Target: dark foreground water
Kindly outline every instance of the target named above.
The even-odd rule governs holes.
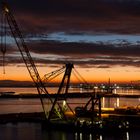
[[[82,133],[78,134],[73,132],[55,131],[49,130],[51,131],[43,130],[40,123],[20,123],[14,124],[8,123],[10,124],[0,124],[0,140],[139,140],[140,138],[140,134],[139,130],[137,130],[129,132],[120,132],[108,133],[110,132],[100,135],[102,134],[88,134]]]

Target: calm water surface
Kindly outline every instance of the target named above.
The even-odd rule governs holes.
[[[53,130],[48,131],[42,129],[41,124],[37,123],[19,123],[11,124],[13,123],[9,123],[7,124],[0,124],[0,140],[139,140],[140,136],[139,130],[135,130],[130,132],[120,132],[122,133],[117,132],[113,134],[112,133],[100,134],[86,134],[82,133],[78,134],[73,132],[53,131]],[[38,112],[42,111],[42,109],[41,104],[39,99],[0,99],[0,114],[7,113],[34,112]],[[136,99],[120,98],[122,99],[114,98],[111,99],[107,98],[103,98],[102,101],[102,107],[114,107],[133,106],[137,106],[140,102],[140,98]],[[29,93],[37,93],[36,89],[34,88],[1,88],[0,91],[13,91],[17,92],[14,94]],[[86,98],[81,98],[83,99],[68,99],[67,101],[69,104],[73,109],[77,106],[82,106],[90,99]],[[138,91],[127,91],[126,94],[137,94],[140,92]],[[49,91],[51,93],[55,93],[57,90],[57,88],[50,88]],[[120,91],[120,95],[124,92]]]
[[[81,133],[79,134],[75,132],[54,131],[52,129],[51,131],[43,130],[40,124],[34,123],[20,123],[14,124],[8,123],[10,124],[0,124],[0,140],[139,140],[140,136],[139,130],[137,130],[129,132],[118,132],[102,134],[98,134],[92,133],[94,134],[88,133],[90,134]]]
[[[40,112],[42,111],[42,107],[39,99],[21,99],[23,98],[17,99],[8,99],[4,98],[6,99],[0,99],[0,114],[7,113],[13,113],[36,112]],[[123,107],[130,106],[128,107],[135,106],[135,107],[138,106],[140,103],[140,99],[138,98],[103,98],[102,101],[102,107],[106,108],[107,107],[114,107],[112,108],[119,107]],[[0,91],[14,91],[16,95],[17,94],[29,94],[34,93],[32,94],[37,94],[37,92],[36,88],[0,88]],[[69,104],[73,109],[78,106],[82,106],[88,102],[89,98],[83,98],[79,99],[75,98],[76,99],[67,99],[67,103],[69,103]],[[125,91],[119,90],[120,94],[124,93],[127,94],[139,94],[139,91],[135,90],[131,91],[130,89],[128,92],[128,90],[124,92]],[[54,88],[50,87],[52,88],[48,88],[49,93],[56,93],[56,92],[58,88]],[[82,95],[82,91],[78,89],[71,89],[71,92],[79,91]],[[46,102],[48,101],[43,101]]]

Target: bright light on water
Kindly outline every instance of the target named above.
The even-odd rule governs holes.
[[[102,135],[100,135],[100,140],[102,140]]]
[[[118,108],[120,104],[120,99],[118,97],[117,99],[117,103],[116,104]]]
[[[127,139],[125,140],[129,140],[129,134],[130,133],[126,132],[126,137]]]

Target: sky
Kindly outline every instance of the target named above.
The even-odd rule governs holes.
[[[7,0],[8,3],[23,35],[26,43],[39,72],[39,73],[42,78],[45,74],[60,68],[69,62],[74,64],[74,68],[89,82],[107,82],[110,77],[112,82],[128,82],[138,80],[140,80],[140,9],[140,0],[42,0],[38,1],[30,0]],[[5,74],[3,74],[2,57],[2,53],[0,53],[0,80],[15,80],[26,81],[31,79],[11,34],[9,32],[8,26],[7,29],[7,34],[6,38],[7,46],[5,57]],[[73,75],[72,81],[76,81],[76,79]]]

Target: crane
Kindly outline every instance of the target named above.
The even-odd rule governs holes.
[[[14,38],[16,44],[19,50],[23,60],[32,79],[34,83],[36,88],[37,88],[38,94],[40,95],[40,99],[45,117],[47,120],[48,116],[48,112],[46,111],[44,102],[41,96],[41,94],[47,94],[49,96],[49,93],[48,92],[40,77],[39,73],[33,60],[30,53],[28,48],[25,42],[21,31],[20,30],[12,12],[8,5],[5,1],[2,1],[2,11],[3,13],[6,18],[8,24],[10,28],[12,34]],[[52,103],[53,103],[52,99],[49,97],[49,101]]]
[[[62,67],[56,70],[46,74],[43,76],[42,80],[44,83],[50,81],[58,76],[63,73],[64,73],[62,80],[60,84],[55,98],[51,108],[50,111],[48,118],[49,121],[55,117],[55,120],[58,116],[58,119],[63,119],[67,120],[67,119],[64,112],[65,112],[66,106],[70,109],[70,111],[74,114],[73,110],[71,108],[67,102],[66,103],[66,98],[59,97],[60,94],[67,94],[68,92],[70,81],[71,74],[72,70],[74,67],[72,63],[66,63],[65,66]],[[55,116],[53,115],[54,113],[55,115]]]
[[[61,74],[65,71],[66,66],[65,66],[61,67],[61,68],[51,72],[44,75],[42,79],[43,82],[47,82],[50,81]]]
[[[59,101],[63,101],[61,100],[65,101],[65,102],[72,113],[74,114],[74,113],[70,106],[68,106],[70,105],[66,103],[66,99],[59,98],[59,95],[62,94],[62,89],[65,88],[64,91],[63,95],[64,94],[68,94],[68,92],[70,81],[71,73],[74,66],[72,65],[74,64],[68,63],[67,63],[65,67],[66,67],[66,69],[61,82],[58,90],[57,95],[54,101],[49,114],[48,120],[50,121],[53,115],[52,115],[55,109],[55,113],[59,116],[57,117],[67,120],[66,115],[65,117],[64,111],[59,102]],[[56,107],[57,104],[58,106],[59,112],[57,111],[55,107]]]

